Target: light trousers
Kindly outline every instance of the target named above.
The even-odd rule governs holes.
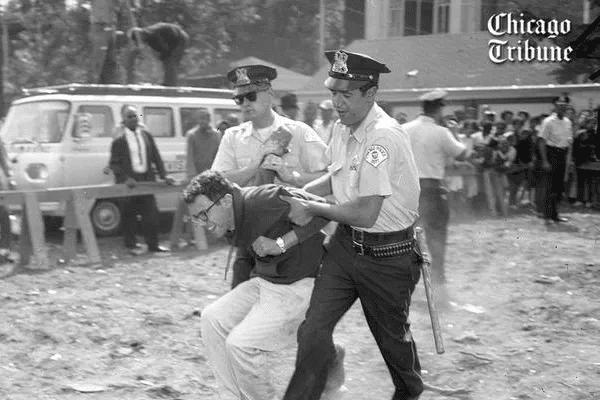
[[[305,318],[314,285],[314,278],[305,278],[291,284],[274,284],[262,278],[255,277],[242,283],[203,310],[201,317],[201,331],[209,362],[210,362],[223,400],[269,400],[274,398],[275,390],[271,382],[266,357],[269,352],[282,350],[295,343],[298,327]]]

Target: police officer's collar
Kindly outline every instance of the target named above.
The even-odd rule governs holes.
[[[366,117],[360,123],[352,135],[361,144],[365,138],[367,133],[374,127],[378,117],[385,112],[378,105],[376,102],[374,102]]]
[[[285,120],[286,118],[280,115],[274,111],[270,111],[273,113],[274,118],[273,122],[270,126],[274,128],[275,129],[285,124],[284,118]],[[254,127],[251,121],[247,121],[246,123],[249,124],[243,129],[245,130],[241,133],[243,137],[247,137],[251,136],[254,132]]]

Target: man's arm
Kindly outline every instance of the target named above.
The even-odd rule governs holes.
[[[274,255],[278,255],[298,244],[303,242],[319,232],[329,223],[329,220],[321,217],[312,218],[310,222],[303,226],[295,226],[292,230],[281,236],[283,243],[283,250],[273,239],[262,236],[256,239],[252,246],[254,250],[259,256]],[[317,196],[313,196],[308,193],[304,193],[300,190],[296,189],[288,189],[282,188],[279,193],[291,196],[295,198],[314,199],[315,202],[325,202],[326,200]]]
[[[373,226],[379,215],[384,198],[384,196],[374,195],[372,196],[360,197],[355,200],[340,204],[321,203],[309,200],[300,199],[293,197],[281,196],[282,200],[287,201],[291,205],[289,217],[296,225],[305,225],[309,223],[313,217],[319,216],[327,219],[354,226],[368,228]]]
[[[331,173],[325,173],[325,174],[312,181],[305,185],[302,189],[309,193],[319,196],[323,197],[331,195],[333,193],[332,189],[331,180]]]
[[[123,144],[124,139],[118,138],[112,141],[110,155],[109,166],[113,173],[117,182],[125,180],[130,177],[131,168],[127,168],[125,165],[126,158],[124,154],[125,150],[124,143]]]
[[[187,178],[190,179],[194,178],[198,173],[196,169],[195,163],[195,159],[196,155],[195,156],[194,137],[193,139],[194,133],[190,131],[187,135],[186,146],[187,144],[186,151],[186,168]]]

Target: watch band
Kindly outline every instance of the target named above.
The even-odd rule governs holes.
[[[276,240],[276,242],[277,246],[281,249],[282,253],[284,253],[286,252],[285,243],[284,239],[282,237],[278,237]]]

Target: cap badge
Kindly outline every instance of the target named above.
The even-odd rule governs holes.
[[[334,56],[334,63],[332,66],[331,71],[333,72],[345,74],[348,72],[347,61],[348,55],[345,53],[341,51],[336,51],[335,55]]]
[[[239,86],[243,85],[247,85],[251,83],[251,81],[248,76],[247,73],[247,69],[245,68],[239,68],[235,71],[236,75],[237,85]]]

